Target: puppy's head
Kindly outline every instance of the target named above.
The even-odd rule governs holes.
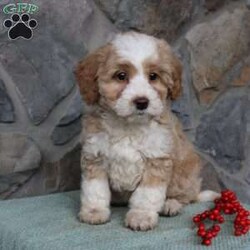
[[[113,41],[98,50],[79,63],[75,73],[78,81],[80,91],[86,103],[90,105],[96,104],[114,111],[118,116],[127,117],[142,115],[157,116],[162,113],[166,104],[166,99],[174,100],[178,97],[181,91],[181,65],[179,61],[172,52],[169,46],[164,40],[160,40],[150,36],[132,32],[117,35]]]

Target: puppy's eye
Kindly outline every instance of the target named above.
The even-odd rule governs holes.
[[[150,81],[154,81],[158,79],[158,75],[155,73],[150,73],[149,75],[149,79]]]
[[[127,81],[128,80],[128,76],[126,72],[120,72],[116,74],[116,76],[117,80],[122,81],[120,82]]]

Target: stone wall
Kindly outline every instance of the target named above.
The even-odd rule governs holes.
[[[172,109],[181,120],[188,135],[199,151],[204,164],[204,187],[219,190],[226,187],[234,189],[243,201],[250,202],[250,56],[250,1],[216,0],[182,0],[178,1],[166,0],[155,1],[151,0],[60,0],[35,1],[40,10],[32,16],[39,22],[31,40],[18,39],[13,41],[8,40],[7,29],[0,25],[0,198],[10,198],[42,194],[79,188],[80,175],[79,164],[80,155],[79,138],[81,127],[80,121],[84,108],[73,75],[73,70],[78,60],[91,51],[110,40],[117,31],[135,30],[166,39],[173,47],[183,63],[183,96],[173,104]],[[9,16],[1,12],[0,23]],[[0,2],[0,8],[10,1]]]

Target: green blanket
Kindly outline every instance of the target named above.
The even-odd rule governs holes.
[[[193,215],[210,207],[212,203],[206,203],[190,205],[186,207],[181,215],[172,218],[162,217],[160,219],[158,227],[154,230],[146,232],[134,232],[125,228],[123,224],[125,214],[128,208],[112,208],[112,215],[111,222],[104,225],[93,226],[80,223],[77,219],[77,215],[79,208],[79,191],[70,192],[37,197],[12,200],[0,201],[0,250],[72,250],[77,249],[96,250],[101,249],[105,250],[152,249],[177,250],[186,249],[214,249],[219,250],[223,249],[227,250],[250,249],[250,234],[240,237],[233,236],[233,217],[227,217],[227,221],[223,224],[221,233],[213,242],[212,246],[208,247],[200,245],[200,240],[196,235],[196,229],[191,220]]]

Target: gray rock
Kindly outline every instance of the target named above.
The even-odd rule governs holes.
[[[212,102],[215,98],[225,86],[227,83],[222,81],[224,76],[241,58],[249,53],[250,35],[250,12],[244,8],[240,7],[230,12],[225,10],[213,20],[198,24],[191,28],[189,32],[185,35],[188,42],[191,56],[191,65],[193,81],[194,86],[199,96],[201,103],[207,104]]]
[[[221,7],[225,2],[225,0],[205,0],[204,3],[205,8],[209,11],[214,11]]]
[[[99,46],[107,40],[109,35],[113,33],[112,25],[107,22],[101,13],[97,12],[91,1],[74,1],[70,3],[67,1],[58,2],[54,0],[46,0],[39,3],[39,11],[31,16],[37,20],[38,25],[33,34],[33,38],[29,40],[19,39],[12,43],[8,42],[7,36],[2,35],[0,43],[0,59],[5,69],[11,77],[24,104],[33,123],[37,125],[44,121],[50,112],[64,97],[68,95],[75,83],[73,74],[73,70],[76,64],[87,52],[89,48],[93,49],[94,45]],[[0,16],[9,17],[1,12]]]
[[[124,31],[129,29],[138,30],[142,32],[163,37],[169,41],[173,41],[177,36],[183,25],[187,23],[190,19],[192,14],[193,8],[193,4],[191,0],[185,0],[177,1],[167,0],[161,1],[147,0],[149,1],[141,0],[136,1],[130,0],[114,0],[110,1],[100,0],[95,0],[96,3],[104,12],[118,28]]]
[[[91,35],[86,32],[86,28],[90,25],[90,20],[95,13],[91,4],[91,1],[87,0],[83,0],[68,1],[62,1],[58,4],[57,0],[45,0],[39,3],[40,7],[40,12],[37,13],[37,18],[36,18],[39,22],[40,27],[44,28],[43,32],[49,29],[49,38],[56,46],[60,45],[64,48],[71,59],[78,59],[87,53],[87,49],[85,45],[88,38],[87,37]],[[66,55],[63,55],[63,58],[66,59]],[[66,61],[64,61],[64,65],[66,66]],[[50,52],[56,49],[51,50],[50,48]]]
[[[68,153],[60,160],[59,166],[60,175],[59,173],[58,183],[59,189],[60,191],[64,191],[75,190],[80,188],[81,174],[81,167],[80,163],[81,155],[81,146],[78,144],[75,148]],[[56,164],[51,163],[54,165]]]
[[[249,10],[250,8],[250,0],[244,0],[246,1],[246,5]]]
[[[51,135],[51,139],[55,145],[62,145],[68,142],[77,135],[81,132],[81,118],[78,118],[78,119],[71,123],[66,125],[61,126],[56,126]]]
[[[25,171],[18,173],[14,173],[0,176],[0,200],[9,198],[16,192],[31,178],[35,171],[36,170],[27,170],[29,171]]]
[[[47,31],[49,29],[51,36],[57,42],[66,49],[72,59],[74,59],[75,63],[85,55],[89,51],[101,46],[112,38],[115,32],[115,28],[103,14],[95,5],[92,0],[82,0],[66,1],[62,1],[58,4],[57,0],[45,0],[40,3],[40,14],[38,13],[37,19],[46,22],[44,25]]]
[[[250,170],[249,173],[245,176],[244,180],[245,178],[246,183],[250,186]]]
[[[1,200],[1,195],[2,193],[7,191],[8,190],[10,186],[8,182],[6,180],[5,176],[0,176],[0,198]]]
[[[182,77],[182,94],[176,101],[172,102],[172,110],[178,117],[181,121],[185,130],[191,129],[194,127],[193,118],[193,107],[192,102],[191,100],[195,98],[191,90],[192,83],[192,79],[190,71],[190,60],[188,50],[186,49],[186,45],[184,41],[181,46],[178,50],[180,59],[182,63],[183,70]]]
[[[186,97],[184,94],[183,96],[178,99],[178,100],[173,102],[171,108],[172,112],[176,114],[177,118],[178,117],[182,124],[184,130],[187,130],[191,128],[191,122],[190,115],[187,111],[186,108],[189,107],[185,105],[187,102]]]
[[[201,157],[202,161],[202,168],[201,172],[202,182],[202,190],[212,190],[218,192],[220,192],[225,187],[222,183],[220,179],[219,175],[216,171],[212,163]]]
[[[69,57],[66,50],[50,38],[46,32],[41,34],[36,33],[33,38],[29,42],[21,40],[11,44],[7,43],[0,45],[0,59],[3,65],[12,78],[31,119],[34,124],[38,124],[42,122],[55,105],[65,96],[66,96],[74,85],[73,70],[73,61]]]
[[[63,126],[67,125],[71,123],[77,119],[82,115],[83,111],[83,104],[82,99],[78,90],[72,99],[72,100],[66,112],[62,118],[57,126]]]
[[[176,114],[176,115],[180,120],[182,124],[184,129],[187,130],[193,128],[191,106],[187,104],[191,103],[190,102],[190,96],[188,87],[187,82],[183,81],[183,90],[182,94],[176,101],[172,102],[171,107],[172,112]]]
[[[200,149],[201,149],[207,153],[218,162],[221,167],[232,173],[238,172],[242,168],[244,160],[246,159],[245,145],[247,144],[248,133],[247,129],[246,114],[247,110],[250,105],[247,89],[232,89],[226,93],[215,103],[211,109],[202,116],[200,123],[196,131],[196,142]]]
[[[8,95],[6,91],[6,89],[2,80],[0,78],[0,122],[9,123],[14,122],[15,120],[14,113],[14,109],[11,100]]]
[[[70,140],[81,132],[81,116],[83,112],[83,103],[79,91],[76,91],[74,96],[72,98],[71,102],[68,107],[65,113],[56,126],[53,131],[51,135],[51,139],[55,145],[62,145],[70,141]]]
[[[8,194],[8,198],[17,198],[26,196],[30,196],[46,194],[50,193],[66,191],[79,189],[80,187],[81,172],[80,169],[80,155],[81,149],[80,145],[76,145],[69,153],[65,154],[63,158],[55,162],[45,163],[38,169],[24,182],[19,184],[18,188],[15,188],[15,192],[5,192],[5,194]],[[1,193],[0,196],[1,199]]]
[[[249,186],[249,190],[250,188],[250,154],[250,120],[250,109],[248,108],[246,112],[246,123],[247,131],[245,149],[244,148],[245,153],[244,170],[243,172],[242,170],[242,179],[244,179]],[[249,92],[248,99],[248,103],[250,103],[250,94]],[[247,91],[250,92],[250,90]]]
[[[102,0],[94,0],[96,3],[100,8],[114,23],[117,18],[117,17],[119,6],[122,1],[123,0],[112,0],[108,1]]]
[[[17,133],[0,133],[0,175],[4,175],[12,173],[24,171],[34,169],[39,167],[41,159],[41,155],[39,150],[35,143],[27,136],[23,134]]]

